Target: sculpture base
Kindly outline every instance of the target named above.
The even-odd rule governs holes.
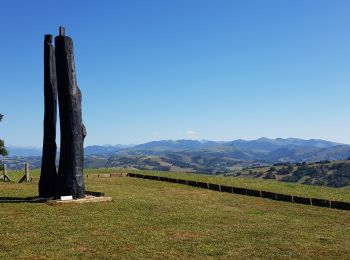
[[[54,197],[50,198],[41,198],[37,196],[33,197],[19,198],[16,197],[14,198],[8,197],[10,198],[0,198],[0,203],[44,203],[51,204],[72,203],[82,203],[99,202],[103,202],[112,201],[112,197],[106,197],[104,193],[100,192],[86,191],[85,194],[85,198],[66,200],[58,199]]]
[[[47,200],[46,203],[50,205],[61,204],[76,204],[87,203],[106,202],[112,201],[112,197],[101,196],[87,195],[83,198],[69,200],[65,200],[57,199]]]

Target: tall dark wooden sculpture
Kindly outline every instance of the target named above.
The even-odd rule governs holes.
[[[47,198],[56,196],[56,185],[57,179],[56,164],[55,166],[57,148],[55,139],[56,137],[57,105],[57,87],[56,74],[55,51],[52,42],[52,35],[45,35],[44,42],[44,102],[45,106],[44,123],[44,132],[43,149],[41,173],[39,184],[39,196]]]
[[[74,61],[73,42],[70,37],[65,36],[64,28],[60,27],[59,36],[55,37],[55,46],[58,92],[59,104],[61,137],[60,158],[58,173],[58,186],[60,195],[73,195],[74,198],[81,198],[85,196],[85,191],[83,175],[83,162],[84,158],[83,147],[83,142],[86,135],[86,131],[82,121],[81,98],[81,93],[76,81],[76,74]]]

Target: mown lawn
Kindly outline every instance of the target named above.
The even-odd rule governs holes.
[[[314,186],[295,183],[289,183],[279,182],[275,180],[267,180],[252,178],[233,177],[231,176],[226,177],[220,176],[201,174],[176,172],[154,171],[148,171],[134,170],[111,168],[103,168],[99,169],[85,169],[85,174],[87,174],[91,177],[100,173],[128,173],[128,172],[170,177],[175,178],[207,182],[238,187],[269,191],[278,193],[323,199],[341,201],[350,202],[350,186],[341,188],[334,188],[322,186]],[[10,170],[9,174],[13,181],[17,181],[22,177],[23,173],[22,171],[16,172]],[[39,169],[30,170],[30,176],[38,177],[41,174]]]
[[[118,169],[87,169],[86,173],[90,174],[121,172],[130,172],[151,175],[163,176],[182,179],[200,181],[231,186],[261,190],[285,194],[332,200],[350,202],[350,191],[349,187],[339,188],[333,188],[322,186],[315,186],[293,183],[289,183],[279,182],[275,180],[266,180],[253,178],[231,177],[227,177],[211,175],[188,173],[156,171],[119,170]]]
[[[350,259],[350,212],[281,202],[252,197],[221,193],[183,185],[133,178],[122,177],[118,178],[87,178],[86,183],[87,190],[102,191],[113,197],[113,201],[95,204],[63,205],[50,206],[46,204],[32,203],[0,203],[0,259],[81,258],[85,259],[94,258],[182,258],[263,258],[268,259],[291,258],[304,258]],[[28,184],[0,183],[0,200],[37,195],[37,184],[33,183]]]

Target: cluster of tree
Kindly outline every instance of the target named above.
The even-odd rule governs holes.
[[[1,138],[0,141],[0,155],[5,156],[9,155],[8,154],[7,150],[6,150],[4,142]],[[1,115],[0,113],[0,122],[2,121],[3,117],[2,113]]]
[[[277,165],[275,164],[274,165],[274,166],[270,167],[266,174],[263,178],[266,179],[276,179],[276,175],[287,175],[293,172],[293,166],[291,164],[287,163],[280,163],[282,164],[277,164],[280,166],[284,165],[285,166],[277,170],[275,167],[273,167]],[[286,166],[288,167],[285,167]]]
[[[293,165],[289,162],[277,162],[279,163],[274,163],[273,166],[288,166]]]
[[[320,163],[323,165],[311,167],[305,164],[299,167],[289,175],[282,178],[282,181],[287,182],[299,182],[304,178],[303,184],[319,185],[323,185],[331,187],[342,187],[350,185],[350,163],[337,163],[331,165],[327,165]]]
[[[163,161],[173,165],[180,168],[194,168],[192,164],[182,161],[180,160],[182,159],[175,159],[175,158],[173,159],[165,157],[161,157]]]
[[[340,163],[336,164],[333,164],[331,167],[332,170],[334,170],[334,174],[327,176],[327,182],[328,186],[337,187],[341,187],[350,185],[350,164],[348,163]]]
[[[331,162],[328,160],[322,160],[320,161],[314,163],[316,164],[328,164]]]

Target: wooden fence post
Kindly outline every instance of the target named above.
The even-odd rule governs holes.
[[[3,175],[0,176],[0,178],[2,178],[4,182],[9,181],[7,182],[11,182],[11,180],[9,176],[7,174],[7,165],[5,164],[3,164]]]
[[[2,175],[3,179],[4,183],[6,181],[7,169],[7,165],[5,164],[3,164],[3,177]]]
[[[29,174],[29,164],[27,163],[25,163],[24,168],[25,173],[24,174],[20,180],[19,183],[21,183],[25,181],[28,182],[30,181]]]
[[[25,163],[25,170],[26,182],[29,182],[29,164],[27,163]]]
[[[7,169],[7,165],[5,164],[3,164],[3,181],[5,182],[6,181]]]

